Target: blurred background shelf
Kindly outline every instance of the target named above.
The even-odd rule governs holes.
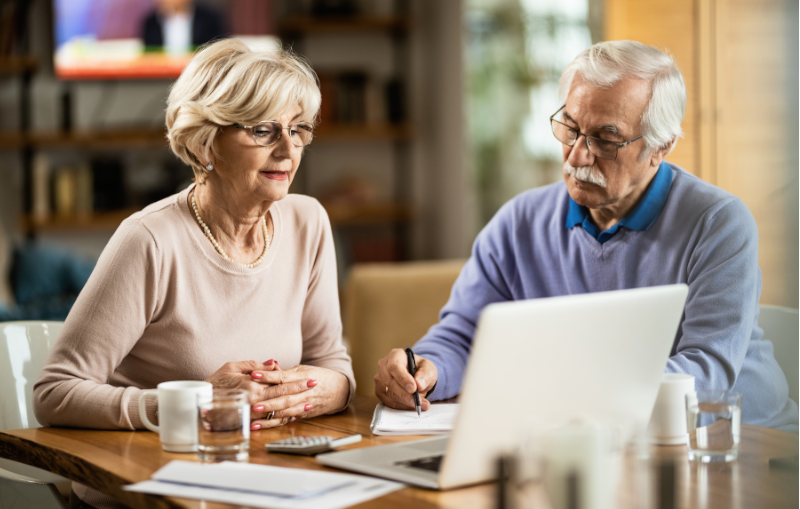
[[[0,133],[0,149],[20,149],[25,147],[44,148],[119,148],[149,146],[162,146],[166,147],[168,143],[163,129],[133,128],[129,129],[112,129],[99,131],[47,132],[38,132],[26,133],[16,132]]]
[[[408,204],[396,203],[367,203],[363,204],[351,203],[322,203],[328,213],[332,226],[337,227],[373,225],[392,223],[408,223],[413,217],[411,208]]]
[[[285,20],[280,26],[280,32],[287,34],[318,33],[345,33],[379,31],[404,31],[409,29],[411,23],[409,18],[404,16],[364,16],[346,17],[318,18],[302,16],[296,16]]]
[[[0,57],[0,74],[14,74],[28,72],[32,72],[36,70],[38,63],[37,58],[30,56],[17,56],[13,57]]]
[[[82,231],[114,231],[123,220],[139,210],[135,208],[126,208],[121,210],[64,216],[52,215],[46,218],[36,218],[30,215],[21,217],[20,229],[26,233],[41,232]]]
[[[315,131],[314,142],[364,141],[377,140],[402,141],[410,139],[413,133],[411,125],[407,123],[400,124],[356,124],[320,125]]]
[[[120,210],[68,215],[51,215],[45,218],[37,218],[31,215],[22,216],[20,223],[20,229],[25,233],[44,232],[75,231],[114,231],[122,221],[140,209],[134,208],[125,208]],[[323,205],[328,213],[332,226],[337,227],[345,227],[403,223],[410,221],[413,217],[411,207],[406,204],[394,203],[370,203],[364,204],[342,203],[328,203]]]
[[[112,129],[99,131],[45,132],[23,133],[18,131],[0,132],[0,150],[18,150],[26,147],[41,148],[120,148],[148,146],[152,147],[169,146],[164,129],[131,128],[129,129]],[[400,141],[409,139],[412,135],[411,124],[402,124],[344,124],[321,126],[316,130],[314,142],[319,143],[349,141],[391,140]]]

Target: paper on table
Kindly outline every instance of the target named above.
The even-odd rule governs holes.
[[[242,490],[228,486],[212,487],[200,485],[197,478],[191,480],[192,484],[159,480],[146,481],[123,487],[128,491],[228,503],[234,505],[280,509],[339,509],[381,496],[402,488],[403,484],[363,476],[231,462],[208,465],[182,461],[173,461],[155,474],[163,479],[162,470],[169,468],[167,478],[182,480],[187,472],[194,471],[192,467],[207,468],[216,475],[222,474],[240,477],[247,476],[257,478],[256,483]],[[269,494],[262,490],[275,490],[272,486],[278,479],[292,487],[283,490],[303,493],[297,496]],[[314,491],[302,487],[314,486]],[[327,485],[327,490],[315,489]],[[206,479],[208,474],[203,473],[201,478]],[[186,470],[187,464],[192,466]]]
[[[158,481],[250,492],[286,497],[306,497],[341,487],[353,480],[335,476],[323,475],[325,472],[257,465],[247,463],[225,462],[213,464],[205,464],[183,461],[172,461],[153,474],[152,479]]]
[[[389,408],[382,404],[377,404],[371,426],[372,432],[377,435],[433,435],[449,433],[452,429],[459,409],[459,404],[437,404],[431,405],[429,410],[422,413],[422,417],[418,417],[415,411],[398,410]]]

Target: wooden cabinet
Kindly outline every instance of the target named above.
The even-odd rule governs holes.
[[[684,135],[668,160],[741,198],[755,217],[759,230],[759,254],[763,280],[762,303],[798,307],[798,116],[797,1],[778,0],[605,0],[605,40],[630,39],[653,45],[674,55],[686,82],[688,97],[687,112],[683,123]]]

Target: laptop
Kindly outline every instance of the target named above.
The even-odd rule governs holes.
[[[497,455],[513,450],[531,429],[543,429],[578,419],[583,419],[623,426],[646,425],[653,409],[660,383],[683,313],[688,286],[674,285],[490,304],[480,315],[459,399],[460,409],[452,433],[446,436],[317,455],[317,461],[327,466],[395,480],[430,489],[448,489],[494,480]]]

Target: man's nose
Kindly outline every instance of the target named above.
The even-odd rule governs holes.
[[[572,167],[590,166],[593,164],[595,157],[588,148],[587,141],[585,135],[580,134],[571,148],[567,161]]]

